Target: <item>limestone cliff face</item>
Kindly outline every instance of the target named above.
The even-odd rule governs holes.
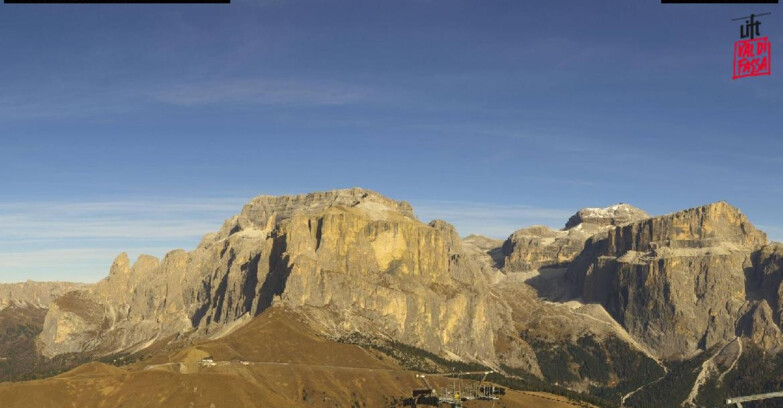
[[[762,300],[748,305],[749,311],[740,321],[739,329],[741,333],[750,339],[757,345],[766,350],[775,351],[779,351],[783,345],[783,334],[771,308],[767,300]]]
[[[528,270],[566,266],[581,253],[588,238],[618,226],[648,218],[648,214],[637,208],[627,204],[620,204],[604,208],[586,208],[581,210],[569,219],[564,230],[555,230],[545,226],[534,226],[516,231],[505,241],[502,247],[502,252],[504,256],[504,268],[509,271]]]
[[[187,254],[183,251],[171,251],[162,262],[151,256],[141,255],[131,267],[127,254],[123,253],[116,258],[106,279],[83,289],[67,293],[53,302],[44,322],[44,329],[41,335],[42,353],[48,357],[66,353],[93,352],[100,354],[134,350],[149,345],[150,341],[187,331],[191,326],[185,305],[186,299],[183,293],[187,280],[184,276]]]
[[[609,233],[610,245],[617,251],[643,251],[654,250],[659,247],[678,248],[690,248],[725,247],[756,248],[767,243],[766,235],[755,228],[739,210],[725,202],[716,203],[634,223],[624,227],[614,229]]]
[[[19,299],[49,307],[38,343],[46,357],[72,353],[107,354],[140,350],[156,342],[187,341],[225,336],[269,307],[285,306],[327,336],[338,338],[359,332],[366,336],[402,342],[450,358],[481,362],[497,368],[509,366],[587,393],[598,385],[624,394],[665,374],[661,360],[683,358],[742,337],[736,344],[750,341],[770,351],[783,351],[783,244],[769,243],[738,209],[722,202],[653,218],[636,208],[623,204],[601,209],[585,209],[572,216],[562,231],[539,226],[519,230],[503,241],[473,235],[462,240],[453,226],[444,221],[420,222],[409,205],[361,188],[292,196],[255,198],[190,252],[175,250],[160,259],[143,255],[132,262],[125,253],[116,258],[106,279],[94,285],[70,288],[9,289],[0,284],[0,299]],[[635,378],[636,383],[618,386],[628,374],[628,362],[644,366],[653,378]]]
[[[462,240],[452,225],[438,220],[425,224],[416,219],[410,206],[361,188],[295,196],[255,198],[214,233],[207,235],[193,252],[171,251],[162,260],[143,255],[133,262],[123,253],[116,259],[106,280],[68,293],[52,301],[39,339],[45,356],[83,352],[101,354],[139,350],[154,342],[222,336],[277,303],[306,316],[328,336],[341,337],[356,333],[398,341],[446,356],[520,368],[542,376],[532,344],[574,343],[575,339],[616,339],[641,354],[664,358],[680,358],[743,335],[769,349],[780,349],[783,282],[783,245],[767,243],[765,235],[753,227],[742,213],[724,202],[653,218],[627,205],[579,211],[561,232],[537,226],[518,231],[504,242],[475,236]],[[587,304],[550,302],[567,298],[570,291]],[[560,266],[545,273],[535,271],[548,266]]]
[[[746,307],[747,313],[740,322],[740,329],[742,333],[767,350],[778,351],[783,350],[783,335],[781,331],[781,319],[783,315],[783,244],[773,242],[762,247],[753,254],[753,268],[746,275],[746,283],[747,297],[751,300],[751,304]]]
[[[69,295],[71,301],[57,302],[47,317],[41,340],[48,356],[69,352],[93,352],[101,354],[143,347],[152,341],[190,333],[196,336],[218,336],[248,316],[254,316],[276,302],[297,310],[321,325],[324,332],[337,337],[357,331],[390,338],[437,353],[496,363],[495,334],[512,328],[509,308],[492,299],[487,267],[463,251],[461,240],[452,226],[440,220],[427,225],[415,219],[410,206],[361,188],[295,196],[255,198],[236,216],[228,220],[217,233],[207,235],[193,252],[173,251],[161,261],[144,255],[132,265],[124,253],[115,260],[108,278],[89,288]]]
[[[562,231],[554,230],[545,226],[534,226],[514,232],[504,243],[502,247],[502,252],[504,256],[504,268],[508,270],[533,270],[543,268],[559,267],[568,264],[584,249],[584,243],[590,235],[578,230]]]
[[[765,234],[755,229],[740,211],[724,202],[713,204],[638,222],[609,230],[607,235],[592,237],[581,256],[572,265],[569,272],[585,301],[601,303],[635,338],[640,339],[659,356],[676,358],[689,355],[700,349],[706,349],[735,337],[737,321],[747,310],[746,273],[754,269],[752,254],[767,243]]]

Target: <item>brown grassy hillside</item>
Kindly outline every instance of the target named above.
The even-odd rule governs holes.
[[[298,317],[279,308],[272,308],[248,324],[223,338],[187,347],[176,352],[164,353],[121,368],[95,362],[86,364],[54,378],[18,383],[0,384],[0,399],[4,408],[21,407],[59,408],[64,407],[124,407],[133,408],[156,407],[231,408],[254,407],[388,407],[410,394],[412,388],[422,387],[414,372],[403,370],[392,359],[358,346],[323,339],[310,330]],[[494,407],[569,408],[574,406],[563,398],[541,393],[510,392],[504,399],[495,403]],[[200,360],[210,354],[217,365],[210,367],[201,366]],[[492,402],[468,402],[465,407],[492,407]],[[433,386],[439,387],[448,384],[450,379],[432,378]]]

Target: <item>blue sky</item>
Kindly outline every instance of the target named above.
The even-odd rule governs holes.
[[[475,232],[502,238],[521,227],[537,223],[560,227],[578,208],[628,202],[657,215],[724,199],[739,207],[774,239],[783,240],[783,177],[780,52],[773,52],[773,76],[731,81],[731,56],[740,26],[732,18],[772,11],[762,19],[761,33],[769,36],[774,51],[783,46],[783,11],[771,5],[737,6],[662,5],[655,1],[285,1],[235,1],[230,5],[140,6],[49,6],[0,5],[0,220],[0,281],[39,280],[99,280],[119,252],[163,254],[170,249],[195,247],[203,234],[215,230],[254,195],[297,193],[360,186],[412,203],[421,219],[443,218],[455,224],[463,235]]]

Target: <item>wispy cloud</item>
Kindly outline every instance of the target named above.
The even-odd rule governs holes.
[[[216,214],[222,214],[227,216],[241,208],[244,199],[230,198],[228,199],[206,199],[202,201],[191,199],[175,202],[168,202],[162,199],[152,199],[135,201],[70,203],[52,202],[0,203],[0,242],[15,240],[37,241],[68,238],[73,239],[166,239],[197,236],[214,228]]]
[[[75,267],[89,267],[95,261],[102,261],[116,257],[119,253],[108,249],[48,249],[12,252],[3,252],[0,258],[0,268],[24,269],[52,267],[53,259],[62,266]],[[162,250],[165,251],[168,249],[160,248],[138,248],[146,251],[155,252]],[[102,272],[105,273],[108,271],[108,267]]]
[[[7,89],[0,97],[0,121],[43,119],[59,120],[71,118],[90,118],[132,113],[146,108],[157,107],[161,103],[182,107],[191,107],[221,104],[286,107],[338,106],[367,101],[378,97],[378,93],[368,88],[352,84],[320,81],[298,78],[246,78],[248,79],[174,81],[158,83],[97,85],[66,80],[55,85],[49,83],[29,84]]]
[[[370,91],[354,85],[296,80],[245,79],[243,80],[230,80],[199,82],[177,85],[154,93],[154,97],[160,101],[177,105],[188,106],[227,103],[243,103],[267,105],[343,105],[368,99]]]
[[[8,90],[0,99],[0,121],[11,121],[37,119],[56,120],[78,117],[77,118],[95,117],[110,114],[122,114],[132,111],[138,102],[137,95],[129,90],[117,89],[77,89],[73,89],[63,86],[64,89],[52,90],[45,87],[32,86],[27,89]]]
[[[575,211],[567,209],[545,208],[522,205],[501,205],[486,203],[451,201],[422,201],[413,203],[418,217],[424,221],[435,219],[442,219],[454,225],[462,236],[473,234],[479,234],[497,238],[505,238],[516,230],[527,226],[539,224],[560,228]]]
[[[151,198],[128,201],[58,202],[0,202],[0,281],[8,282],[30,279],[95,281],[105,276],[114,257],[121,252],[127,252],[133,257],[142,253],[161,256],[170,250],[178,248],[192,249],[206,233],[217,230],[225,219],[239,211],[248,198],[179,198]]]
[[[142,253],[160,256],[175,248],[192,249],[206,233],[217,230],[225,219],[238,212],[246,201],[247,197],[207,198],[147,198],[135,200],[74,202],[55,201],[49,202],[0,202],[0,282],[11,282],[29,279],[40,280],[70,280],[93,282],[105,277],[114,257],[121,252],[128,252],[132,258]],[[533,224],[560,226],[572,214],[572,210],[519,205],[500,205],[485,203],[450,201],[423,201],[414,203],[418,216],[425,221],[437,218],[453,223],[463,235],[475,233],[503,239],[516,229]]]

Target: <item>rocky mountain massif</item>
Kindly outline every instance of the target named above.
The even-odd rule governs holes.
[[[67,361],[68,357],[61,357],[55,360],[43,358],[37,350],[36,339],[42,330],[45,317],[49,308],[54,300],[66,293],[79,289],[85,286],[81,284],[57,282],[29,282],[9,284],[0,284],[0,381],[33,378],[53,372]]]
[[[295,408],[380,407],[399,406],[403,395],[410,395],[412,389],[424,386],[414,371],[407,369],[377,350],[327,340],[312,330],[306,320],[284,307],[273,307],[226,336],[169,352],[162,352],[143,360],[118,367],[98,362],[90,362],[63,374],[42,380],[0,384],[0,399],[4,408],[56,408],[66,406],[105,408],[157,408],[163,406],[188,407],[286,407]],[[464,403],[465,408],[517,407],[536,408],[583,408],[587,406],[553,394],[507,390],[500,401],[471,401]],[[433,376],[428,381],[434,387],[441,388],[453,384],[450,378]],[[212,357],[212,363],[204,364],[205,357]]]
[[[173,250],[161,260],[143,255],[132,263],[124,253],[116,259],[106,280],[56,296],[49,303],[35,349],[45,358],[114,356],[174,348],[229,336],[269,309],[283,308],[300,317],[321,336],[383,349],[409,348],[464,364],[489,367],[528,384],[555,383],[565,392],[578,392],[593,396],[600,405],[655,406],[704,405],[710,396],[733,392],[742,380],[734,375],[747,367],[749,353],[761,353],[763,361],[773,361],[783,342],[780,328],[783,263],[781,244],[771,243],[738,209],[721,202],[654,218],[627,204],[578,211],[561,230],[538,226],[521,229],[504,241],[475,236],[462,239],[451,224],[438,220],[425,224],[415,217],[411,206],[360,188],[294,196],[255,198],[192,251]]]
[[[215,337],[232,329],[276,303],[289,306],[321,324],[323,332],[336,338],[357,332],[389,338],[433,352],[495,363],[494,337],[510,324],[509,313],[490,299],[491,274],[476,258],[466,254],[454,229],[442,221],[428,225],[418,221],[407,203],[394,201],[368,191],[357,189],[289,197],[259,197],[252,201],[216,233],[207,235],[193,252],[173,251],[160,260],[143,255],[131,265],[125,253],[116,258],[107,279],[83,290],[72,292],[58,299],[49,310],[40,339],[44,356],[76,352],[104,354],[140,349],[173,336]],[[512,357],[531,366],[533,362],[520,352]]]

